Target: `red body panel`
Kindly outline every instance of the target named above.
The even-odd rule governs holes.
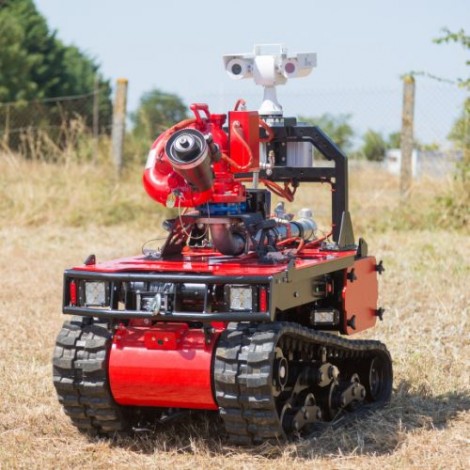
[[[186,323],[159,323],[153,326],[130,326],[120,326],[114,337],[109,360],[109,377],[112,394],[117,403],[124,405],[216,410],[218,407],[213,395],[212,376],[213,357],[219,334],[225,328],[225,324],[212,324],[217,330],[210,343],[206,343],[203,329],[190,329]],[[142,256],[110,261],[94,265],[77,267],[78,270],[104,272],[174,272],[206,275],[208,274],[234,276],[264,276],[276,275],[288,269],[288,263],[269,265],[260,264],[259,259],[253,254],[236,257],[227,257],[207,249],[185,250],[182,259],[153,261]],[[347,257],[351,258],[351,267],[344,271],[345,276],[354,269],[357,280],[346,279],[342,293],[345,313],[343,331],[349,335],[373,326],[376,322],[377,278],[375,258],[369,257],[353,261],[355,251],[327,252],[313,248],[303,250],[289,269],[302,270],[316,265],[327,264],[336,259]],[[345,323],[355,315],[355,329]]]
[[[165,136],[161,135],[154,143],[150,152],[143,177],[143,185],[148,194],[154,199],[163,205],[167,207],[168,198],[175,191],[179,191],[182,196],[172,201],[176,206],[187,207],[193,207],[205,203],[210,200],[212,193],[211,189],[201,192],[193,191],[190,185],[188,185],[182,177],[175,172],[169,162],[165,153],[160,161],[157,155],[157,149],[160,142],[165,140]],[[193,125],[188,128],[194,128],[197,126]]]
[[[235,257],[228,257],[207,249],[184,250],[182,259],[153,261],[141,256],[112,260],[89,266],[83,265],[72,268],[78,270],[107,273],[120,272],[172,272],[189,273],[194,275],[203,274],[225,275],[230,276],[238,275],[242,278],[244,276],[270,276],[287,270],[288,263],[270,264],[261,264],[254,253]],[[295,258],[295,269],[302,269],[321,264],[325,264],[339,258],[350,257],[356,253],[354,251],[327,252],[315,249],[304,249],[299,257]]]
[[[165,151],[161,152],[169,138],[169,133],[163,133],[155,141],[149,154],[143,177],[143,183],[146,190],[149,195],[164,206],[189,207],[195,207],[209,202],[216,203],[231,203],[244,202],[246,198],[245,187],[235,179],[234,175],[238,170],[223,159],[213,163],[213,169],[216,177],[211,188],[203,191],[197,190],[175,171]],[[207,105],[199,104],[191,107],[196,117],[194,122],[188,124],[183,128],[196,129],[205,134],[211,134],[215,144],[217,144],[222,153],[229,154],[230,158],[238,165],[242,165],[249,160],[248,152],[240,140],[227,135],[222,127],[227,116],[218,114],[210,115]],[[230,112],[231,123],[235,120],[239,123],[246,143],[250,148],[253,159],[249,169],[251,171],[259,169],[259,117],[257,112],[243,111]],[[200,110],[206,115],[206,119],[201,119]]]
[[[250,147],[253,158],[252,163],[248,171],[259,171],[259,115],[257,112],[241,111],[233,111],[229,113],[229,119],[230,127],[233,122],[238,121],[243,131],[244,137],[249,147]],[[249,160],[248,152],[240,142],[239,140],[230,135],[230,157],[243,167]]]
[[[213,351],[220,333],[213,334],[210,344],[206,344],[203,330],[190,330],[186,324],[168,324],[155,327],[121,327],[114,338],[109,361],[109,377],[112,394],[118,404],[129,405],[199,409],[218,409],[213,396],[211,375]]]

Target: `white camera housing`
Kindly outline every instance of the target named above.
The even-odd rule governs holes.
[[[245,78],[253,78],[253,64],[251,59],[234,56],[224,56],[224,62],[225,68],[230,78],[237,80]]]
[[[276,116],[282,115],[282,106],[278,103],[277,99],[275,86],[285,84],[289,78],[300,78],[309,75],[314,67],[316,67],[316,53],[299,53],[288,57],[286,48],[279,44],[262,44],[254,46],[253,54],[235,54],[227,55],[223,57],[225,68],[229,76],[233,79],[254,78],[255,83],[264,87],[264,100],[258,113],[267,116],[271,115]]]
[[[283,75],[287,78],[298,78],[308,76],[316,65],[316,54],[312,53],[299,53],[294,57],[290,57],[283,60],[282,65],[282,71]]]

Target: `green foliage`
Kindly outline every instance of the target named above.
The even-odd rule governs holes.
[[[401,146],[401,133],[399,132],[395,132],[390,134],[389,133],[388,142],[388,148],[393,149],[399,149]]]
[[[453,186],[452,191],[437,198],[437,202],[442,212],[442,217],[446,217],[450,221],[452,226],[459,227],[468,227],[470,224],[470,98],[467,98],[464,103],[461,115],[455,122],[448,136],[449,140],[453,142],[456,148],[462,152],[462,160],[458,163]],[[470,36],[466,35],[464,30],[462,29],[457,32],[452,32],[448,29],[443,29],[444,35],[434,41],[439,44],[446,43],[456,43],[461,45],[465,49],[470,52]],[[470,91],[470,78],[459,78],[460,86]],[[470,66],[470,60],[466,60],[466,65]]]
[[[354,137],[354,131],[349,121],[351,120],[351,114],[341,114],[336,116],[329,113],[326,113],[318,117],[304,117],[300,116],[298,121],[317,126],[321,129],[346,153],[350,151],[352,147],[352,141]]]
[[[133,160],[141,160],[147,155],[152,143],[158,135],[176,123],[187,118],[187,107],[178,95],[164,92],[158,89],[153,89],[143,94],[141,98],[137,111],[131,115],[131,120],[133,124],[133,129],[131,135],[129,136],[131,140],[127,150],[129,158]]]
[[[449,140],[455,143],[456,148],[462,151],[463,155],[463,166],[470,167],[470,98],[467,98],[463,104],[461,116],[456,120],[448,136]],[[437,44],[448,43],[455,43],[459,44],[465,49],[470,52],[470,36],[466,35],[464,29],[461,29],[457,32],[453,32],[446,28],[443,29],[444,36],[441,37],[434,40]],[[465,88],[470,91],[470,77],[468,78],[458,78],[461,87]],[[463,168],[464,175],[470,171],[470,170]],[[470,60],[466,60],[466,65],[470,66]]]
[[[0,103],[39,100],[72,95],[80,95],[93,92],[95,80],[99,79],[100,99],[100,119],[109,123],[112,108],[110,98],[111,90],[109,82],[99,76],[99,66],[90,58],[74,46],[66,46],[56,37],[56,33],[49,30],[46,20],[37,10],[33,0],[2,0],[0,6]],[[92,104],[82,111],[80,116],[91,122]],[[49,121],[57,121],[58,116],[52,116]]]
[[[12,13],[4,8],[0,8],[0,68],[1,72],[0,79],[0,101],[10,101],[18,99],[26,99],[37,90],[37,86],[30,78],[31,70],[35,67],[36,58],[32,56],[22,47],[25,37],[25,33],[23,29],[16,21]]]
[[[444,36],[437,38],[433,41],[438,44],[447,43],[456,43],[461,45],[465,50],[470,50],[470,36],[466,35],[464,29],[461,29],[457,32],[452,32],[447,28],[443,29]],[[470,88],[470,78],[460,78],[458,79],[462,87]],[[466,60],[466,65],[470,66],[470,60]]]
[[[60,61],[60,52],[56,46],[55,35],[50,33],[45,20],[36,9],[32,0],[7,0],[1,5],[0,27],[16,31],[16,34],[9,37],[13,42],[9,43],[11,48],[21,48],[22,52],[17,61],[13,60],[11,64],[15,69],[17,65],[22,65],[25,75],[21,78],[23,83],[9,82],[5,88],[2,74],[0,85],[4,92],[2,97],[3,101],[31,100],[54,96],[50,94],[50,90],[57,86]],[[4,55],[4,50],[0,48],[0,62],[3,71]],[[23,86],[26,81],[28,86]]]
[[[141,98],[137,111],[131,117],[134,127],[133,131],[136,136],[142,138],[146,138],[149,142],[155,139],[157,135],[173,125],[187,117],[187,107],[183,102],[180,97],[175,94],[167,93],[158,89],[154,89],[145,93]]]
[[[387,139],[379,132],[370,129],[362,136],[363,142],[362,146],[355,155],[356,158],[364,158],[370,161],[383,161],[388,149],[401,149],[401,132],[394,132],[389,134]],[[414,147],[420,150],[427,151],[435,151],[439,150],[439,144],[435,143],[431,143],[427,144],[421,143],[415,139],[414,142]]]
[[[463,105],[461,114],[454,123],[454,124],[448,136],[448,139],[453,142],[456,148],[462,151],[464,155],[464,159],[470,161],[470,98],[467,98]]]
[[[381,133],[380,133],[370,129],[366,131],[363,137],[363,144],[360,150],[360,154],[366,159],[370,161],[383,161],[385,157],[386,150],[389,148],[389,144],[385,140]]]
[[[326,113],[318,117],[310,117],[300,116],[298,121],[313,125],[318,126],[344,151],[351,154],[352,158],[364,158],[371,161],[382,161],[385,156],[386,150],[392,148],[400,148],[401,138],[400,132],[391,133],[386,140],[380,133],[370,129],[362,136],[363,143],[359,151],[352,152],[353,142],[355,133],[350,123],[352,116],[351,114],[341,114],[336,116],[329,113]]]
[[[415,139],[415,147],[419,150],[425,152],[436,152],[440,150],[440,144],[437,142],[425,143],[421,143]]]

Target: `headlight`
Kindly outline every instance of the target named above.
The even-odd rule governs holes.
[[[339,324],[339,311],[334,309],[314,309],[310,315],[310,319],[311,323],[315,326],[333,326]]]
[[[85,306],[89,306],[102,307],[110,305],[107,301],[107,290],[105,282],[90,282],[86,281],[84,291],[84,302]]]
[[[253,292],[251,286],[229,286],[229,304],[231,310],[242,311],[251,311],[253,307]]]

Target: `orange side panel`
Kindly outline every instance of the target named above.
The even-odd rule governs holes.
[[[347,269],[345,284],[343,291],[343,303],[345,314],[343,329],[344,332],[350,335],[375,326],[377,318],[376,314],[378,297],[378,284],[375,257],[370,256],[356,260],[352,267]]]

